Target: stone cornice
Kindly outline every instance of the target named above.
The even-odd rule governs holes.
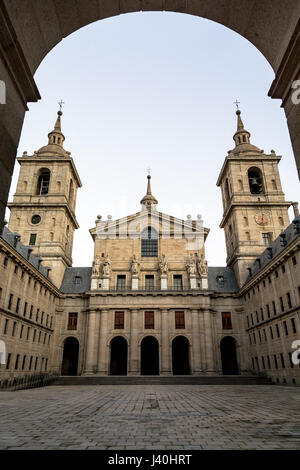
[[[18,252],[0,236],[0,245],[6,253],[18,263],[25,271],[30,272],[30,275],[35,278],[49,290],[55,295],[59,297],[60,296],[60,292],[52,282],[47,278],[35,267]]]
[[[222,220],[220,224],[220,228],[224,228],[224,226],[228,218],[232,211],[235,207],[256,207],[260,208],[264,207],[268,208],[269,207],[285,207],[289,208],[292,204],[292,201],[259,201],[246,201],[244,202],[232,202],[224,214]]]
[[[35,328],[40,328],[47,331],[49,333],[53,333],[54,331],[54,329],[46,326],[39,323],[37,323],[30,319],[13,312],[10,311],[1,307],[0,306],[0,311],[1,313],[11,317],[21,322],[27,323],[28,324]]]
[[[28,110],[27,102],[37,102],[41,97],[20,44],[6,9],[4,2],[0,0],[0,57],[6,65],[9,74],[23,103],[25,109]]]
[[[256,284],[260,282],[264,279],[273,271],[284,261],[286,261],[289,257],[293,255],[293,253],[300,249],[300,238],[298,237],[284,249],[273,258],[270,261],[262,270],[258,272],[240,288],[239,294],[242,296],[243,295],[253,288]]]
[[[280,64],[274,80],[267,95],[274,99],[282,99],[282,103],[281,106],[283,107],[290,94],[292,90],[291,86],[294,80],[298,79],[300,76],[300,19],[299,19],[281,62]]]

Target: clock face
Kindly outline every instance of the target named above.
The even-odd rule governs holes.
[[[255,219],[256,223],[260,225],[264,225],[268,223],[268,217],[265,213],[255,214]]]

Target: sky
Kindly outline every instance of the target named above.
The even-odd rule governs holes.
[[[48,142],[47,134],[53,129],[60,99],[64,101],[62,121],[62,130],[66,138],[64,148],[70,151],[83,184],[78,193],[76,214],[80,227],[74,236],[73,266],[90,266],[93,258],[93,242],[88,230],[93,227],[98,213],[106,220],[108,213],[115,219],[140,211],[140,199],[145,195],[147,168],[151,168],[153,194],[158,200],[158,210],[183,219],[190,213],[194,219],[200,213],[210,231],[206,244],[206,256],[209,266],[224,266],[226,257],[224,232],[219,226],[223,211],[220,188],[215,185],[228,150],[234,147],[232,136],[236,130],[235,99],[239,100],[245,127],[251,134],[251,143],[270,153],[271,148],[283,157],[279,165],[282,184],[287,200],[297,201],[299,193],[297,172],[284,112],[280,100],[272,100],[267,95],[274,77],[274,72],[264,56],[248,41],[234,32],[212,21],[184,14],[165,12],[144,12],[127,14],[99,21],[83,28],[64,39],[46,56],[35,74],[35,79],[42,98],[39,102],[30,104],[25,119],[18,151],[20,157],[25,149],[29,155]],[[19,169],[16,163],[9,201],[15,191]]]

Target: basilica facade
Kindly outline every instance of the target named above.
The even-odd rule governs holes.
[[[72,267],[73,234],[78,225],[75,212],[77,191],[82,185],[73,159],[63,146],[65,138],[61,130],[61,112],[59,112],[54,128],[48,135],[48,144],[30,156],[25,153],[18,159],[20,171],[17,189],[11,204],[8,228],[3,227],[0,239],[0,334],[1,355],[0,379],[42,371],[63,375],[164,375],[237,375],[264,374],[276,382],[300,385],[300,370],[295,342],[300,339],[300,221],[297,203],[286,201],[281,185],[278,164],[281,158],[273,150],[268,155],[250,142],[250,134],[244,127],[240,114],[237,110],[237,130],[233,137],[235,146],[226,156],[217,181],[221,190],[224,212],[220,226],[226,233],[227,266],[221,267],[208,266],[205,254],[205,242],[210,233],[200,216],[184,220],[158,211],[158,201],[152,192],[150,175],[148,175],[146,193],[140,202],[139,211],[116,220],[97,216],[94,227],[89,230],[94,244],[93,266]],[[293,204],[294,218],[290,224],[288,209]]]

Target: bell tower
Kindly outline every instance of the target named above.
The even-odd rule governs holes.
[[[272,149],[269,155],[250,143],[250,134],[244,127],[241,117],[241,112],[238,108],[236,112],[237,118],[237,130],[233,137],[235,144],[235,148],[229,151],[218,178],[217,185],[221,188],[224,212],[220,227],[225,229],[227,260],[227,265],[233,267],[239,286],[243,285],[249,273],[247,269],[274,239],[278,237],[282,230],[289,225],[288,209],[292,203],[285,201],[285,196],[282,189],[278,167],[281,158]]]
[[[51,268],[49,277],[56,286],[60,287],[65,268],[72,265],[72,250],[74,230],[79,228],[75,214],[77,190],[82,185],[74,163],[70,153],[63,148],[64,136],[61,130],[61,121],[62,111],[58,111],[58,116],[54,128],[48,135],[48,144],[37,151],[30,157],[25,151],[22,156],[17,159],[20,165],[20,170],[16,192],[12,202],[8,204],[11,212],[8,227],[11,231],[20,233],[23,244],[32,246],[34,253],[42,258],[42,264]]]

